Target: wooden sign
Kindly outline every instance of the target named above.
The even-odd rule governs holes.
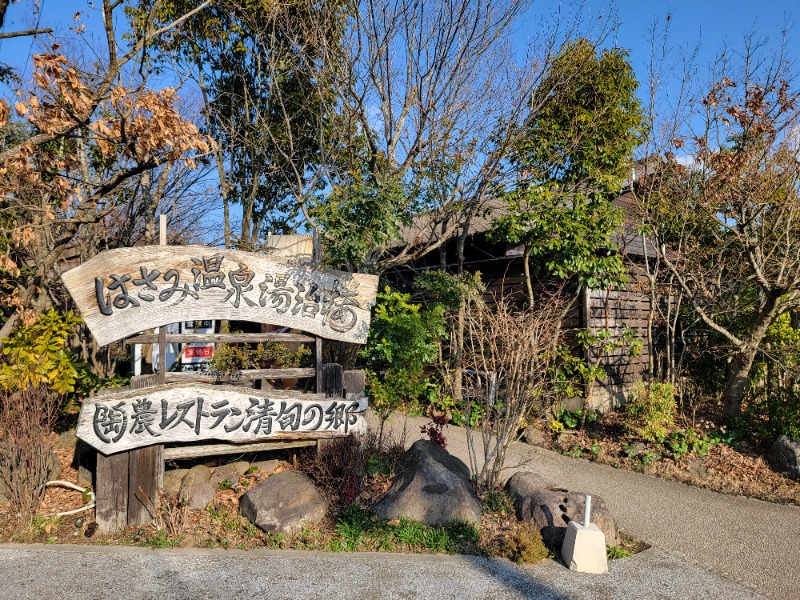
[[[351,400],[328,398],[321,394],[305,394],[275,390],[255,390],[238,387],[195,384],[171,384],[136,390],[108,393],[84,400],[79,418],[77,437],[106,455],[151,445],[178,442],[192,442],[212,439],[238,443],[248,443],[269,440],[288,440],[315,439],[365,432],[364,416],[367,406],[367,399]]]
[[[365,344],[368,334],[371,308],[375,301],[378,276],[351,273],[296,264],[280,259],[252,253],[196,246],[143,246],[105,251],[80,266],[65,272],[62,278],[96,340],[101,346],[144,330],[185,320],[220,319],[252,321],[296,328],[330,339]]]

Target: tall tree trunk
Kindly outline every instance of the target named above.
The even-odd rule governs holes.
[[[523,256],[523,267],[529,304],[529,308],[533,309],[535,304],[530,267],[530,246],[525,245]]]
[[[459,402],[463,397],[463,358],[464,338],[466,311],[466,299],[462,296],[455,325],[455,345],[453,359],[453,368],[454,372],[453,385],[453,396],[454,401]],[[457,276],[462,277],[464,270],[464,255],[465,241],[469,226],[467,224],[460,232],[456,242],[457,258]]]
[[[734,418],[741,414],[743,400],[749,384],[749,374],[760,345],[769,326],[780,313],[776,311],[776,299],[768,295],[759,311],[752,329],[743,346],[734,356],[729,371],[723,394],[723,416],[728,419]]]
[[[224,194],[222,200],[223,198],[223,210],[224,232],[224,246],[227,250],[231,248],[231,231],[230,222],[229,201],[227,195],[228,194]]]
[[[746,349],[740,352],[735,355],[731,364],[723,395],[723,414],[727,419],[738,417],[741,413],[743,400],[749,384],[749,373],[757,353],[757,348],[749,345]]]

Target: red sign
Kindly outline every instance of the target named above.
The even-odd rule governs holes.
[[[213,355],[213,347],[209,345],[210,346],[190,346],[186,348],[185,353],[186,358],[211,358]]]

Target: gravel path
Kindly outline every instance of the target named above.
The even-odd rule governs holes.
[[[596,600],[647,600],[717,598],[728,600],[750,600],[762,598],[748,590],[654,548],[628,558],[612,561],[608,575],[596,576],[577,574],[552,561],[520,568],[507,561],[472,557],[375,553],[324,553],[285,551],[149,550],[140,548],[69,546],[24,546],[4,545],[0,547],[0,572],[3,576],[0,600],[83,598],[95,600],[221,600],[254,598],[318,600],[388,600],[392,599],[459,600],[479,599]]]
[[[597,494],[603,497],[623,530],[679,557],[780,600],[800,600],[800,507],[793,505],[779,505],[738,496],[731,496],[561,455],[557,453],[517,442],[510,449],[504,479],[520,469],[537,473],[550,482],[573,491]],[[421,437],[419,432],[426,419],[394,416],[390,426],[395,432],[407,431],[407,445]],[[451,427],[445,431],[448,441],[448,451],[467,462],[466,436],[463,429]]]

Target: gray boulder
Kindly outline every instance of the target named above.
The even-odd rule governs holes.
[[[773,444],[768,453],[767,458],[770,465],[773,470],[787,477],[794,479],[800,479],[800,441],[794,440],[782,434]]]
[[[256,525],[266,532],[285,533],[297,533],[306,527],[318,524],[326,517],[328,510],[328,503],[314,485],[310,478],[301,472],[289,470],[273,475],[258,484],[241,496],[240,503],[243,515]]]
[[[445,524],[455,519],[480,521],[481,505],[471,485],[468,466],[448,453],[438,445],[428,440],[419,440],[402,456],[397,466],[397,475],[391,487],[381,502],[375,506],[375,514],[382,519],[408,518],[430,526]]]
[[[583,522],[585,494],[566,490],[548,485],[537,475],[530,473],[518,472],[506,483],[506,491],[513,497],[517,518],[531,523],[540,530],[545,545],[551,550],[560,551],[566,532],[567,524],[572,520]],[[607,545],[618,546],[620,542],[618,529],[615,519],[600,496],[592,494],[591,522],[603,531]]]
[[[194,485],[185,490],[185,496],[189,508],[193,510],[204,510],[214,500],[216,493],[216,488],[208,482]]]

